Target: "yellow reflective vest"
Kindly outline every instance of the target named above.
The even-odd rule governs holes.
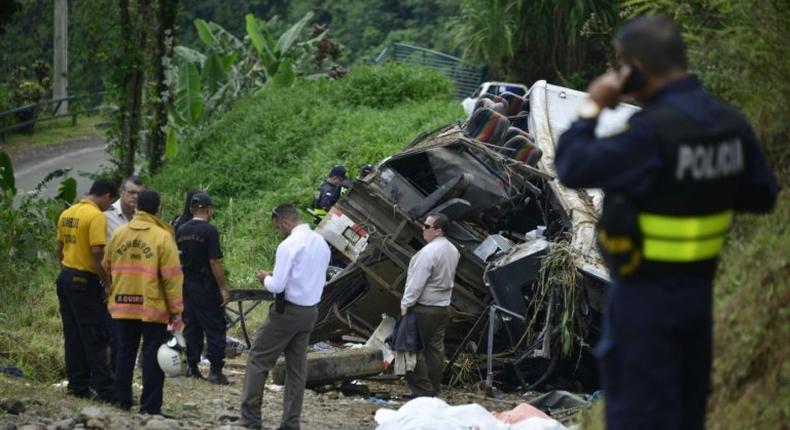
[[[183,300],[182,296],[183,278],[178,252],[171,227],[153,215],[138,210],[131,222],[120,227],[115,231],[105,253],[104,263],[105,269],[112,277],[112,285],[108,301],[108,309],[113,319],[132,319],[147,322],[167,323],[171,314],[181,313],[183,309]]]

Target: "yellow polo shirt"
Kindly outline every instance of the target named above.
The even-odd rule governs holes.
[[[62,212],[58,220],[57,229],[57,240],[63,244],[63,266],[72,269],[96,273],[91,254],[91,246],[104,246],[106,242],[106,234],[107,222],[105,216],[98,206],[90,200],[84,199]]]

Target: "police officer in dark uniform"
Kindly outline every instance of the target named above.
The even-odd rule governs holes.
[[[202,379],[198,366],[204,342],[204,333],[207,341],[207,357],[211,364],[208,381],[212,383],[225,385],[230,383],[222,371],[224,364],[224,353],[226,342],[226,331],[224,313],[224,305],[228,302],[229,294],[223,268],[219,234],[215,226],[209,223],[213,214],[213,206],[210,196],[203,192],[197,192],[192,195],[190,206],[192,218],[180,226],[175,234],[185,278],[184,285],[184,336],[187,346],[187,359],[190,376]]]
[[[328,177],[319,187],[316,198],[314,200],[313,209],[321,209],[327,211],[334,205],[341,196],[342,187],[348,188],[349,184],[347,178],[347,171],[345,167],[341,165],[335,165],[331,170]]]
[[[603,212],[598,227],[599,244],[614,281],[609,290],[602,338],[596,348],[606,399],[606,420],[609,429],[704,429],[706,401],[710,385],[712,329],[712,283],[714,272],[734,211],[767,212],[774,206],[778,186],[766,164],[749,123],[737,110],[706,93],[697,77],[688,74],[684,43],[678,26],[665,16],[645,16],[626,24],[614,39],[621,66],[599,77],[588,87],[589,99],[579,107],[579,118],[559,139],[555,162],[559,179],[570,188],[602,188],[605,193]],[[622,94],[632,94],[645,108],[630,118],[624,131],[610,137],[596,137],[595,132],[599,110],[616,106]]]

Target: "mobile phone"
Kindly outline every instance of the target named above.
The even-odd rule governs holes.
[[[621,94],[627,94],[635,92],[639,90],[643,87],[645,83],[645,79],[644,75],[638,68],[633,65],[630,65],[630,71],[621,89]]]

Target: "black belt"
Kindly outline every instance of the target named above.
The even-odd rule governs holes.
[[[308,305],[310,306],[300,305],[296,304],[287,300],[285,300],[285,302],[287,305],[294,306],[302,308],[312,308],[317,306],[317,304],[315,305]]]
[[[98,275],[95,273],[87,271],[74,269],[69,267],[63,266],[62,271],[68,272],[74,274],[90,277],[98,279]]]

